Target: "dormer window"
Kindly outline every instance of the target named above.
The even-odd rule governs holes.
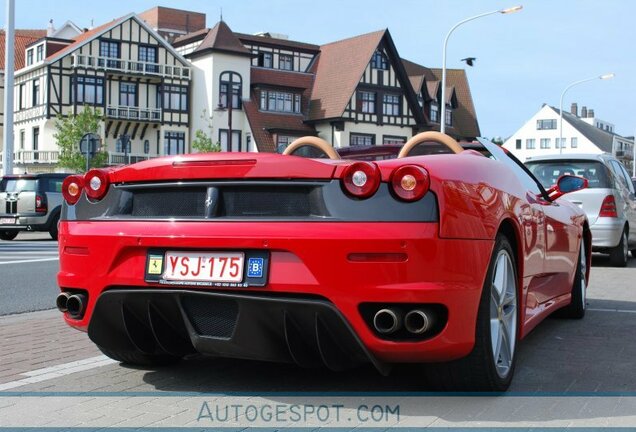
[[[292,71],[293,69],[293,57],[290,55],[286,55],[282,54],[280,55],[279,56],[279,69],[288,71]]]
[[[448,126],[452,126],[453,122],[453,114],[451,109],[447,109],[445,112],[445,118],[446,116],[445,123]]]
[[[290,113],[295,113],[297,114],[301,112],[301,95],[293,93],[287,92],[268,90],[262,90],[260,93],[260,109],[263,111]]]
[[[388,70],[388,62],[386,57],[382,52],[378,51],[376,51],[373,56],[372,63],[372,68],[382,70]]]
[[[272,68],[273,66],[273,57],[272,53],[268,52],[260,52],[258,56],[258,66],[266,68]]]
[[[435,102],[431,102],[430,107],[430,121],[434,123],[439,123],[439,107],[437,103]]]
[[[36,48],[36,61],[39,62],[43,60],[44,58],[44,45],[42,44],[43,45],[38,45]]]
[[[34,58],[34,52],[33,48],[27,50],[27,66],[31,66],[33,64]]]

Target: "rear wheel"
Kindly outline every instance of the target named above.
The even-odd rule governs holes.
[[[126,351],[112,350],[97,346],[101,352],[112,359],[131,366],[166,366],[178,363],[182,359],[179,357],[168,355],[161,355],[153,354],[149,355],[138,351]]]
[[[496,240],[488,271],[482,292],[478,313],[476,327],[475,345],[472,352],[467,357],[450,363],[435,365],[429,369],[429,381],[443,389],[479,391],[504,391],[508,389],[513,377],[516,360],[517,325],[518,321],[518,282],[515,256],[509,241],[504,235],[499,234]]]
[[[15,239],[18,234],[18,231],[0,231],[0,239],[9,241]]]
[[[627,263],[629,250],[628,247],[628,243],[627,230],[625,229],[621,235],[621,239],[618,245],[610,250],[610,261],[613,266],[618,267],[625,267]]]
[[[571,303],[557,312],[556,316],[564,318],[580,319],[584,317],[586,308],[586,296],[587,282],[586,278],[587,268],[587,261],[584,241],[582,241],[580,247],[579,258],[575,275],[571,292]]]
[[[58,239],[58,227],[59,217],[56,217],[52,222],[50,227],[49,229],[49,233],[51,237],[54,241]]]

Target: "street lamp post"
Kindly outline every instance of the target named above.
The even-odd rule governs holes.
[[[598,79],[603,80],[610,79],[614,77],[614,73],[608,73],[602,75],[576,81],[567,86],[563,91],[560,98],[559,113],[559,143],[558,141],[559,149],[559,153],[562,154],[563,148],[563,100],[566,93],[569,89],[577,85]]]
[[[508,14],[520,11],[523,7],[521,4],[510,8],[497,10],[484,13],[464,19],[453,26],[449,31],[444,40],[443,49],[442,67],[441,96],[440,132],[445,133],[446,127],[446,102],[445,104],[446,96],[446,62],[447,46],[449,38],[455,29],[463,24],[476,19],[487,16],[499,13],[502,14]]]

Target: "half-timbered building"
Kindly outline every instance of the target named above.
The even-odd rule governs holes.
[[[81,33],[72,39],[46,37],[26,46],[26,66],[15,73],[15,147],[34,151],[34,159],[24,168],[31,171],[49,170],[56,161],[58,150],[54,136],[56,118],[77,114],[87,106],[98,109],[104,118],[99,131],[102,146],[109,152],[109,164],[133,162],[161,155],[189,152],[190,99],[191,65],[159,35],[135,14],[130,14]]]

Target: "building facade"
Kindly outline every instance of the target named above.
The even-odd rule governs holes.
[[[60,153],[54,136],[56,119],[80,112],[86,106],[98,109],[104,116],[99,132],[102,147],[109,152],[109,165],[128,163],[168,154],[189,152],[189,122],[191,69],[189,64],[160,36],[135,14],[130,14],[80,34],[73,39],[45,37],[27,46],[25,67],[16,71],[14,94],[15,101],[14,146],[15,152],[30,152],[30,159],[15,160],[18,171],[51,171]]]
[[[615,133],[613,124],[595,117],[594,111],[583,106],[579,114],[578,104],[572,104],[570,112],[563,111],[563,129],[561,134],[559,128],[559,109],[544,104],[540,110],[526,122],[523,126],[504,142],[503,146],[523,162],[529,157],[562,153],[566,154],[585,153],[608,153],[612,154],[631,170],[633,165],[634,149],[634,139],[621,136]],[[559,141],[562,135],[563,141]]]

